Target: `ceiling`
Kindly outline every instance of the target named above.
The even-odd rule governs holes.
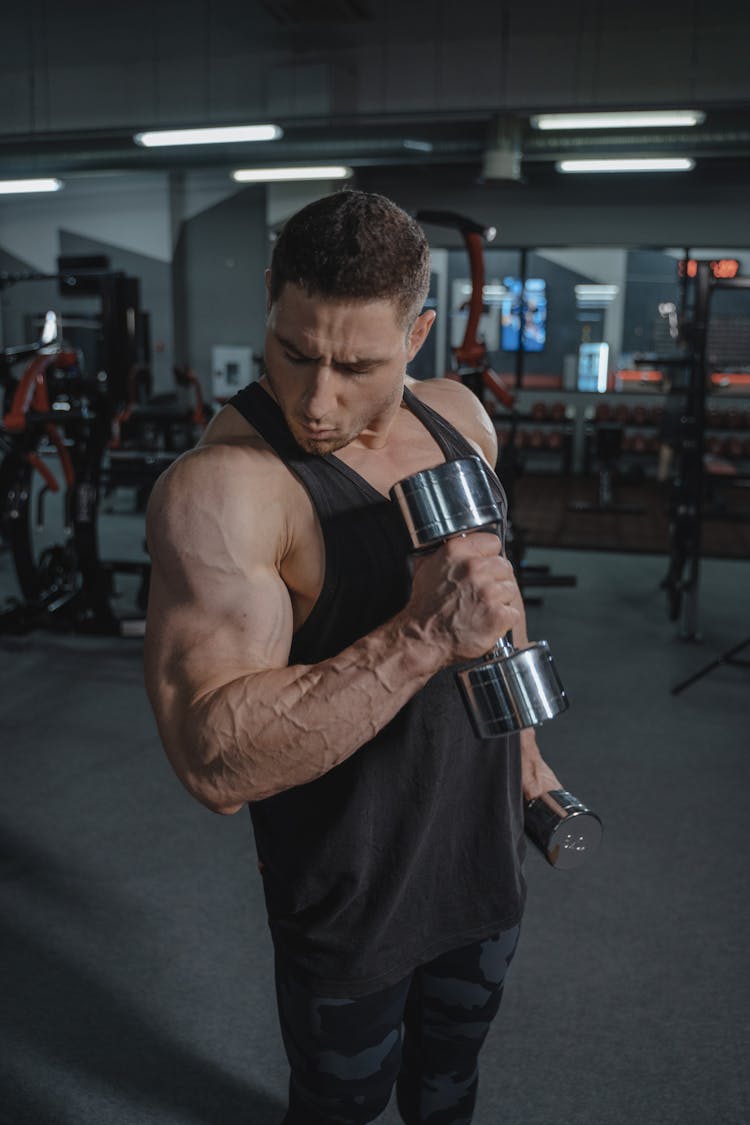
[[[116,171],[175,171],[194,168],[232,169],[245,165],[276,165],[320,163],[343,163],[356,167],[412,167],[465,165],[469,176],[481,179],[483,156],[497,134],[498,123],[517,128],[522,176],[533,176],[538,168],[572,156],[682,155],[718,165],[750,163],[750,112],[734,108],[713,108],[700,126],[676,129],[625,129],[606,131],[539,132],[531,127],[528,114],[498,115],[482,112],[435,115],[401,114],[298,120],[274,119],[284,130],[283,138],[273,142],[146,149],[134,143],[132,130],[82,130],[24,136],[0,137],[0,178],[50,175],[77,176]]]
[[[6,64],[0,77],[0,179],[46,175],[73,177],[116,172],[227,169],[254,164],[346,163],[356,168],[464,166],[468,181],[481,180],[484,154],[502,136],[514,136],[523,179],[531,179],[569,156],[680,154],[719,170],[750,165],[750,6],[725,0],[607,5],[600,0],[536,1],[532,12],[519,0],[463,0],[459,8],[445,0],[166,0],[132,0],[126,5],[94,5],[84,0],[53,6],[45,0],[29,0],[2,13]],[[545,110],[682,107],[705,110],[705,123],[693,129],[548,134],[530,128],[529,114]],[[146,150],[132,141],[139,129],[273,121],[284,129],[283,139],[263,144]]]

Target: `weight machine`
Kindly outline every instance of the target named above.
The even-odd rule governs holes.
[[[154,396],[167,401],[139,403],[139,374],[149,382],[138,325],[142,318],[137,308],[138,280],[91,269],[80,274],[50,275],[63,286],[97,292],[102,298],[102,357],[109,357],[114,374],[103,368],[87,375],[80,350],[69,346],[48,330],[38,343],[0,351],[0,384],[4,398],[0,429],[0,529],[12,555],[22,597],[0,614],[0,632],[22,633],[39,628],[97,634],[142,635],[150,569],[149,561],[101,559],[98,544],[99,504],[104,492],[124,485],[149,491],[159,473],[191,444],[208,418],[196,376],[188,369],[174,369],[177,382],[197,392],[195,409],[181,410],[176,395]],[[136,602],[141,615],[119,618],[112,605],[116,574],[133,574],[141,581]],[[56,539],[40,549],[40,532],[49,536],[48,520],[51,497],[57,495]],[[0,275],[0,285],[51,278],[49,274]],[[149,426],[155,428],[157,440],[150,449],[139,446]],[[57,458],[51,469],[46,460],[49,452]],[[13,368],[26,364],[19,376]]]

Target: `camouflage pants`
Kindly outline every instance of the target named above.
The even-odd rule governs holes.
[[[276,983],[282,1034],[291,1069],[289,1109],[282,1125],[358,1125],[375,1120],[385,1109],[395,1082],[399,1112],[406,1125],[469,1125],[472,1119],[478,1084],[477,1056],[500,1005],[505,977],[516,949],[520,926],[469,946],[440,956],[390,988],[356,999],[333,999],[315,995],[277,961]]]

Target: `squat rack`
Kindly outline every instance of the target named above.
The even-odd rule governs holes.
[[[687,310],[687,284],[683,289],[683,313],[680,319],[680,336],[690,349],[683,360],[689,373],[685,414],[682,420],[677,478],[675,482],[671,529],[673,548],[670,569],[665,584],[675,583],[681,606],[681,636],[687,640],[697,640],[701,549],[702,509],[705,480],[704,458],[706,419],[706,398],[709,369],[707,349],[712,297],[717,290],[750,290],[750,277],[720,278],[712,276],[710,260],[696,261],[694,298],[689,316]],[[750,662],[738,658],[738,654],[750,644],[750,637],[738,643],[693,675],[672,688],[672,694],[678,694],[722,664],[732,664],[748,667]]]

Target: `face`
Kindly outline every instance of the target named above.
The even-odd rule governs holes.
[[[384,439],[401,402],[406,367],[426,338],[435,315],[432,311],[421,314],[408,334],[394,303],[386,299],[348,302],[308,296],[302,288],[286,284],[268,314],[264,355],[268,382],[297,443],[310,454],[332,453],[360,437],[375,444]]]

